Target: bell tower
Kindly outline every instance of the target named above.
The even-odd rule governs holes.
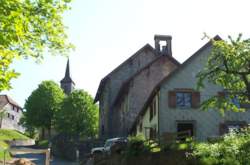
[[[73,81],[70,76],[70,69],[69,64],[69,60],[68,58],[66,69],[65,76],[60,82],[62,90],[63,88],[64,93],[68,95],[69,94],[74,90],[75,83]]]

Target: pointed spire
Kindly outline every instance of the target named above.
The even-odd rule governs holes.
[[[67,63],[65,75],[65,78],[68,77],[66,78],[70,78],[70,72],[69,63],[69,59],[68,57]]]
[[[70,71],[69,60],[68,58],[67,62],[65,74],[65,77],[60,81],[61,85],[61,87],[67,95],[71,93],[74,89],[74,87],[75,83],[73,81],[70,76]]]
[[[69,83],[73,83],[74,85],[74,83],[71,78],[70,75],[70,71],[69,60],[68,58],[67,62],[65,74],[65,76],[61,81],[61,83],[65,82],[64,83],[66,82]]]

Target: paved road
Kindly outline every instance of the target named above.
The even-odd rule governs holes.
[[[15,155],[15,158],[26,158],[30,160],[36,164],[37,165],[44,165],[45,163],[45,154],[19,154]],[[79,165],[75,162],[71,162],[62,160],[55,158],[54,157],[51,161],[51,165]]]

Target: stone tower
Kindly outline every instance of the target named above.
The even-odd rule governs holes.
[[[68,58],[66,69],[65,76],[60,82],[61,83],[61,87],[64,91],[64,93],[68,95],[69,94],[74,90],[75,83],[73,81],[70,76],[69,60]]]

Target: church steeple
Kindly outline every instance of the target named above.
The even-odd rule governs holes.
[[[74,86],[75,84],[71,78],[70,76],[70,72],[69,59],[68,59],[65,73],[65,77],[60,81],[61,85],[61,87],[64,91],[64,93],[68,95],[69,94],[74,90]]]

